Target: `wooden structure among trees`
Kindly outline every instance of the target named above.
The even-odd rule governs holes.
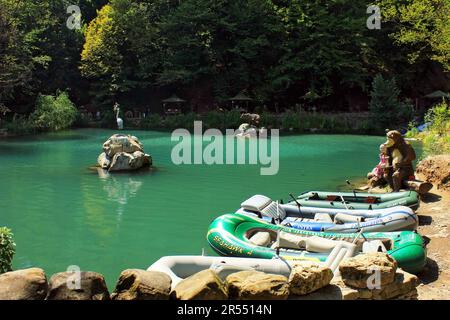
[[[241,111],[248,112],[249,110],[250,103],[253,102],[253,99],[247,96],[244,91],[242,91],[234,97],[229,99],[229,100],[231,103],[232,109],[240,109]]]
[[[176,95],[175,94],[169,98],[162,101],[163,102],[163,106],[164,112],[166,115],[172,115],[181,114],[183,110],[183,106],[186,102],[187,101],[180,98]]]

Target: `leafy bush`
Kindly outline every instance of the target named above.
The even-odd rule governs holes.
[[[425,117],[425,122],[430,124],[423,134],[422,139],[424,147],[424,151],[425,155],[450,154],[450,110],[447,104],[443,100],[443,102],[435,106],[428,111]]]
[[[261,120],[260,122],[262,127],[271,128],[279,128],[279,122],[280,124],[279,118],[276,114],[268,112],[263,112],[261,116]]]
[[[38,130],[45,131],[57,131],[68,128],[73,124],[77,116],[77,110],[73,103],[70,100],[66,92],[61,92],[56,97],[51,95],[39,95],[36,102],[36,109],[30,118]]]
[[[406,135],[408,137],[421,139],[423,144],[423,157],[433,155],[446,154],[450,154],[450,109],[444,100],[442,103],[436,105],[430,109],[428,111],[425,116],[425,123],[428,123],[428,127],[422,132],[418,131],[414,123],[410,123],[410,128]]]
[[[373,82],[371,96],[371,100],[369,105],[369,109],[371,113],[371,117],[374,123],[380,132],[388,128],[397,128],[404,124],[408,123],[411,119],[413,115],[413,109],[410,103],[399,100],[400,91],[393,79],[388,80],[384,79],[381,75],[377,75]]]
[[[88,117],[79,112],[77,112],[75,120],[73,123],[73,126],[79,128],[84,128],[89,126],[89,121]]]
[[[300,109],[296,111],[291,109],[281,114],[270,113],[266,111],[261,114],[260,127],[272,129],[282,129],[286,132],[299,133],[308,132],[313,128],[322,133],[339,133],[362,134],[376,134],[376,128],[371,120],[363,116],[356,114],[344,114],[316,113],[306,112]],[[214,111],[202,114],[191,113],[168,116],[164,117],[158,114],[151,114],[140,121],[137,127],[144,130],[154,130],[169,131],[184,127],[192,132],[194,121],[202,121],[204,130],[213,128],[222,130],[227,129],[236,129],[244,122],[241,119],[241,113],[237,110],[233,110],[224,112]],[[115,121],[111,114],[111,120],[107,127],[115,127]]]
[[[408,124],[408,130],[405,135],[406,138],[414,138],[420,133],[418,129],[417,128],[417,123],[413,121]]]
[[[4,122],[2,126],[8,130],[8,132],[12,134],[23,135],[35,133],[36,129],[36,128],[33,122],[30,118],[26,117],[18,117],[18,118],[12,121],[10,121]]]
[[[113,128],[116,129],[117,127],[117,125],[116,116],[112,110],[109,110],[104,112],[100,122],[101,123],[101,127],[113,129]]]
[[[450,110],[444,100],[442,103],[436,105],[428,111],[425,117],[425,122],[431,125],[427,129],[435,132],[440,135],[448,134],[448,127],[450,120]]]
[[[230,129],[237,128],[242,124],[241,115],[240,111],[236,110],[230,110],[232,111],[225,112],[224,115],[224,123],[226,128],[224,129]]]
[[[301,122],[300,117],[300,113],[292,110],[287,110],[286,112],[282,114],[281,119],[281,125],[283,129],[289,129],[289,130],[293,129],[293,131],[297,131],[297,133],[300,129],[300,124]]]
[[[140,129],[149,130],[159,130],[164,128],[163,123],[163,118],[158,114],[150,114],[145,118],[141,120],[140,125]]]
[[[206,128],[210,128],[225,129],[226,126],[225,121],[225,116],[226,112],[211,111],[203,115],[202,119],[204,124],[205,129]]]
[[[12,263],[13,257],[15,253],[15,247],[16,245],[13,240],[13,235],[10,229],[1,226],[0,231],[0,274],[7,272],[12,270]]]

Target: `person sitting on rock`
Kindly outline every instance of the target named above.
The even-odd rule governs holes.
[[[379,156],[380,160],[377,166],[369,173],[368,174],[367,178],[369,179],[369,186],[372,188],[380,185],[384,185],[386,183],[386,179],[389,173],[388,162],[387,148],[386,144],[381,144],[380,147],[380,154]]]

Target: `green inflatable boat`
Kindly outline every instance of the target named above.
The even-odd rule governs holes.
[[[366,252],[376,244],[380,246],[376,248],[375,252],[384,251],[394,258],[402,269],[411,273],[419,273],[426,264],[426,252],[421,236],[414,232],[409,231],[395,232],[381,232],[358,234],[347,234],[315,232],[295,229],[280,225],[275,225],[245,214],[234,213],[221,216],[211,223],[207,236],[207,240],[213,249],[222,256],[228,256],[271,259],[278,257],[288,260],[310,260],[324,263],[333,250],[333,244],[342,243],[354,246],[354,254]]]
[[[408,191],[389,193],[383,193],[379,194],[371,193],[345,192],[319,191],[310,191],[301,194],[297,198],[298,204],[292,202],[293,205],[301,205],[307,207],[336,208],[334,209],[363,209],[367,210],[388,208],[396,206],[407,206],[414,210],[417,210],[419,206],[419,196],[417,192],[413,191]]]

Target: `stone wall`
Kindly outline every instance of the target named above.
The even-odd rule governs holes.
[[[45,273],[42,269],[36,268],[14,271],[0,275],[0,300],[170,300],[306,300],[405,299],[417,299],[418,278],[397,268],[396,262],[386,254],[378,253],[358,256],[344,261],[340,267],[340,276],[334,277],[330,269],[310,262],[295,264],[289,277],[255,271],[242,271],[231,274],[222,280],[213,270],[204,270],[182,281],[172,289],[170,277],[162,272],[131,269],[123,271],[120,275],[114,291],[109,293],[103,275],[93,272],[81,272],[79,279],[75,278],[73,273],[64,272],[55,274],[48,281]],[[374,266],[379,268],[379,286],[370,289],[371,277]]]

